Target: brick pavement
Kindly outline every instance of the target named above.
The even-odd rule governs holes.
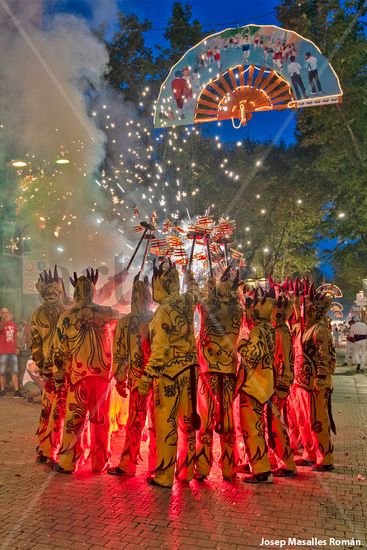
[[[0,400],[0,496],[0,549],[129,549],[141,547],[179,550],[208,548],[241,550],[259,548],[262,538],[286,540],[284,548],[297,548],[288,543],[288,537],[326,539],[327,545],[310,544],[307,548],[336,548],[328,538],[362,540],[361,547],[366,548],[367,517],[365,507],[367,500],[367,482],[356,479],[359,473],[367,477],[366,459],[367,441],[367,378],[364,374],[354,375],[353,369],[339,368],[335,380],[334,405],[333,409],[338,432],[335,442],[336,471],[324,474],[311,473],[308,468],[300,468],[298,477],[293,479],[276,479],[272,485],[252,486],[243,484],[240,478],[233,484],[222,482],[217,467],[208,482],[201,484],[195,481],[187,485],[176,482],[172,491],[150,487],[145,483],[146,461],[141,465],[135,478],[123,479],[84,471],[74,476],[55,475],[47,466],[34,464],[35,429],[39,412],[39,405],[27,406],[23,400],[16,400],[10,397]],[[115,461],[123,445],[123,436],[114,437],[113,445]],[[357,546],[347,545],[342,548],[357,548]]]

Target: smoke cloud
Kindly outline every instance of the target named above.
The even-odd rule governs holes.
[[[105,45],[94,35],[86,21],[81,18],[65,14],[52,16],[43,21],[42,1],[0,0],[0,23],[3,31],[0,35],[0,45],[3,55],[0,62],[1,95],[5,102],[0,121],[4,126],[0,137],[7,159],[24,158],[30,163],[22,170],[16,199],[19,216],[24,224],[24,232],[28,233],[36,246],[47,248],[49,264],[57,263],[71,270],[79,271],[89,265],[106,265],[106,277],[115,270],[114,253],[123,254],[126,260],[132,252],[129,239],[117,222],[107,223],[113,207],[130,220],[132,214],[126,208],[123,191],[113,203],[108,193],[108,183],[103,190],[98,172],[106,152],[107,133],[101,125],[101,116],[93,116],[92,110],[107,101],[112,110],[116,125],[116,152],[110,159],[111,171],[115,170],[119,157],[117,150],[126,152],[127,144],[125,122],[133,116],[131,106],[123,106],[106,87],[103,77],[107,70],[108,54]],[[62,166],[54,162],[59,158],[65,158],[71,162]],[[102,14],[95,8],[94,19],[100,21]]]

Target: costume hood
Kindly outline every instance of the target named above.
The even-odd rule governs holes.
[[[218,301],[227,303],[234,302],[239,300],[238,288],[239,284],[239,273],[237,270],[235,276],[231,278],[231,266],[228,266],[224,272],[219,282],[215,288],[215,296]]]
[[[332,296],[325,293],[318,293],[315,291],[314,282],[310,287],[307,295],[305,298],[305,322],[309,325],[314,323],[320,320],[325,317],[327,313],[331,306]]]
[[[251,317],[255,323],[263,320],[270,321],[275,300],[268,295],[260,286],[255,291],[253,300],[250,309]]]
[[[54,271],[53,275],[50,269],[47,273],[46,269],[43,274],[44,275],[40,274],[36,287],[42,298],[43,298],[44,302],[49,304],[61,302],[64,297],[64,290],[63,283],[62,279],[58,276],[57,267],[55,264]]]
[[[285,295],[279,294],[277,299],[274,304],[272,315],[272,320],[274,324],[278,326],[286,323],[290,317],[293,309],[294,301],[290,299]]]
[[[98,278],[98,269],[94,272],[93,267],[90,272],[87,268],[87,276],[82,275],[78,278],[75,271],[72,279],[70,276],[70,281],[74,289],[74,299],[76,304],[80,304],[89,305],[93,303],[93,300],[95,288]]]
[[[151,293],[149,286],[148,278],[145,276],[143,281],[139,281],[140,272],[135,277],[133,283],[131,298],[131,313],[140,314],[145,313],[149,311],[152,300]]]
[[[166,263],[165,261],[161,262],[158,268],[156,266],[153,262],[153,271],[152,288],[153,300],[158,303],[161,303],[162,301],[175,294],[179,294],[180,285],[178,272],[174,264],[173,264],[169,258],[168,263],[168,268],[165,269]]]

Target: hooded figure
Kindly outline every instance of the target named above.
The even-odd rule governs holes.
[[[92,440],[91,447],[92,467],[94,471],[102,472],[108,464],[110,456],[110,424],[109,415],[111,392],[112,362],[112,349],[113,337],[119,313],[108,307],[96,305],[93,301],[94,290],[99,272],[87,271],[87,277],[75,275],[71,282],[74,287],[74,295],[75,305],[60,317],[55,337],[53,354],[54,362],[54,373],[56,384],[62,385],[66,380],[68,386],[65,421],[61,446],[59,454],[59,464],[55,468],[57,472],[70,473],[76,470],[80,459],[84,453],[82,436],[87,417],[89,416]]]
[[[237,350],[237,341],[242,323],[243,311],[239,301],[238,289],[239,275],[237,271],[235,278],[230,278],[230,268],[227,268],[218,284],[210,286],[208,298],[202,301],[199,307],[201,322],[198,345],[200,372],[198,387],[198,403],[199,411],[202,422],[201,427],[197,434],[195,478],[201,481],[209,475],[213,460],[212,448],[213,444],[213,429],[220,435],[221,448],[222,452],[220,461],[223,477],[226,481],[231,481],[235,473],[238,457],[233,417],[233,395],[235,387],[238,361]]]
[[[268,445],[277,459],[277,467],[274,471],[275,475],[294,475],[296,468],[286,435],[279,419],[280,415],[272,400],[275,390],[274,356],[275,346],[275,331],[270,322],[275,301],[271,298],[260,288],[255,293],[254,298],[247,311],[251,318],[253,325],[248,339],[241,340],[238,349],[241,356],[242,362],[239,372],[235,394],[240,391],[240,422],[252,474],[244,479],[245,482],[252,483],[266,482],[271,480],[271,469],[268,456]]]
[[[139,383],[139,392],[143,395],[147,394],[152,383],[154,395],[154,423],[157,451],[154,477],[147,477],[148,483],[165,487],[172,487],[176,468],[176,476],[183,481],[190,481],[193,477],[193,471],[195,451],[196,396],[192,396],[196,391],[196,372],[198,364],[194,331],[194,310],[199,298],[199,294],[192,278],[189,285],[189,291],[181,295],[179,291],[179,275],[174,265],[170,261],[167,269],[163,261],[157,270],[155,264],[152,284],[153,298],[159,305],[149,326],[151,346],[151,354]],[[178,432],[180,432],[180,446],[177,454]]]
[[[297,390],[295,381],[300,377],[303,369],[304,358],[302,344],[302,335],[304,328],[304,322],[302,316],[304,309],[304,292],[308,287],[308,281],[304,280],[302,284],[298,278],[292,283],[293,313],[289,321],[291,328],[292,345],[293,349],[294,363],[293,382],[290,387],[286,400],[283,406],[284,408],[283,412],[286,418],[288,432],[292,449],[297,454],[299,449],[300,441],[298,415]]]
[[[267,431],[266,433],[269,457],[272,468],[272,472],[275,477],[288,477],[296,475],[296,468],[287,430],[287,411],[285,404],[293,381],[294,363],[292,336],[289,327],[287,323],[292,313],[293,303],[284,293],[284,287],[279,293],[273,307],[272,316],[272,321],[275,331],[274,369],[275,385],[275,391],[270,402],[269,400],[266,405],[266,425]],[[281,418],[281,410],[283,413],[283,421]]]
[[[141,396],[138,391],[138,384],[150,355],[149,326],[153,314],[150,310],[152,299],[147,277],[141,282],[138,274],[134,280],[131,297],[131,312],[123,317],[118,323],[114,339],[113,370],[116,382],[116,388],[121,397],[126,397],[126,387],[130,391],[129,404],[129,413],[126,428],[126,438],[119,465],[107,471],[112,475],[135,475],[138,462],[140,458],[140,445],[148,411],[148,407],[152,416],[152,394],[151,390],[147,395]],[[154,457],[154,437],[153,430],[150,430],[149,449],[149,463],[152,468]]]
[[[317,294],[312,283],[305,299],[304,309],[305,313],[304,328],[301,341],[303,354],[302,363],[295,372],[296,403],[297,407],[296,411],[301,442],[303,447],[303,457],[296,462],[300,465],[313,465],[313,469],[319,471],[333,470],[333,447],[330,432],[330,428],[335,432],[335,428],[331,413],[332,376],[335,369],[335,352],[330,328],[326,316],[331,304],[332,298],[325,294]]]
[[[274,357],[275,379],[275,393],[279,409],[282,410],[285,400],[289,393],[290,387],[293,381],[294,371],[294,358],[291,332],[287,323],[292,313],[293,305],[293,301],[285,296],[280,294],[275,302],[272,317],[273,324],[275,331],[275,352]]]
[[[45,383],[42,395],[41,415],[37,434],[39,441],[37,462],[42,463],[55,460],[59,449],[65,412],[65,389],[61,387],[55,388],[52,366],[52,344],[56,331],[57,324],[60,316],[66,309],[63,303],[64,297],[63,281],[59,278],[56,266],[53,273],[45,271],[39,278],[36,287],[44,302],[32,313],[31,328],[31,345],[32,357],[38,368],[41,376]]]

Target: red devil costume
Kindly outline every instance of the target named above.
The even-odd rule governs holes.
[[[192,281],[188,292],[181,295],[179,291],[179,275],[171,261],[167,270],[163,261],[157,270],[155,265],[152,284],[153,298],[159,305],[150,324],[151,354],[139,383],[139,392],[143,395],[147,394],[152,383],[154,400],[154,425],[156,436],[157,455],[154,476],[147,478],[148,483],[164,487],[172,487],[175,474],[182,481],[190,481],[194,474],[195,440],[195,430],[201,425],[196,410],[196,373],[198,366],[194,328],[194,310],[199,297]]]
[[[149,323],[154,315],[150,310],[151,301],[151,294],[147,278],[140,282],[138,273],[134,280],[131,299],[131,312],[123,317],[118,323],[114,339],[114,346],[113,369],[116,382],[116,389],[122,397],[126,397],[126,387],[130,391],[129,404],[129,414],[126,426],[126,438],[119,465],[107,471],[112,475],[135,475],[138,462],[141,458],[140,449],[142,434],[146,421],[148,410],[152,406],[152,388],[147,395],[139,395],[138,384],[150,355],[149,330]],[[149,462],[152,470],[155,453],[155,446],[153,430],[150,430],[149,447]]]
[[[324,294],[316,293],[312,283],[305,298],[304,313],[304,330],[301,337],[302,353],[302,361],[297,361],[295,367],[296,409],[300,438],[303,448],[303,458],[296,461],[298,465],[313,465],[313,469],[320,471],[333,470],[333,447],[330,433],[331,429],[335,432],[335,428],[331,413],[332,376],[335,369],[335,351],[329,326],[327,321],[326,314],[331,304],[331,297]]]
[[[32,357],[37,365],[41,376],[45,383],[42,395],[41,415],[37,434],[39,441],[37,462],[55,461],[60,446],[65,410],[65,388],[61,385],[56,388],[53,374],[52,353],[52,345],[59,317],[66,309],[63,303],[64,295],[63,283],[59,277],[55,265],[54,274],[45,271],[39,278],[36,287],[43,299],[43,304],[33,312],[31,323],[31,342]]]
[[[277,467],[273,474],[281,476],[288,475],[294,475],[296,470],[286,431],[280,421],[280,413],[272,399],[275,389],[274,367],[275,333],[274,329],[270,323],[274,301],[260,290],[262,297],[256,291],[252,303],[247,299],[247,310],[250,314],[253,325],[248,339],[241,340],[238,350],[242,358],[242,362],[239,372],[236,391],[240,391],[240,421],[248,458],[253,473],[243,481],[251,483],[266,482],[270,480],[271,468],[268,456],[268,445],[272,450],[272,454],[277,458]]]
[[[61,447],[59,453],[59,464],[54,469],[59,472],[70,473],[76,470],[84,451],[82,434],[88,417],[91,425],[91,455],[93,471],[102,472],[110,461],[110,422],[109,417],[112,369],[112,344],[118,313],[109,307],[96,305],[93,301],[94,288],[99,274],[92,270],[87,277],[81,275],[78,279],[75,273],[73,279],[75,306],[61,316],[58,324],[54,346],[54,374],[56,384],[61,385],[66,381],[68,387],[65,420]]]
[[[243,311],[239,301],[238,290],[239,278],[237,274],[234,280],[230,280],[230,268],[226,269],[219,284],[209,287],[209,297],[200,303],[201,326],[199,340],[199,355],[200,373],[198,385],[198,408],[202,423],[197,435],[196,454],[196,479],[203,480],[209,475],[213,460],[213,429],[220,435],[221,448],[222,452],[220,461],[223,477],[227,481],[232,480],[238,460],[238,456],[233,417],[233,395],[235,387],[238,360],[237,355],[237,341],[241,326]]]

